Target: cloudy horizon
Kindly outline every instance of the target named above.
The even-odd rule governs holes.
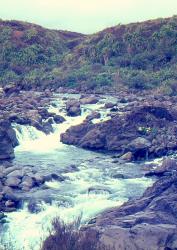
[[[44,0],[0,0],[0,17],[4,20],[18,20],[30,22],[38,24],[48,28],[66,30],[85,33],[93,33],[101,30],[107,27],[113,26],[122,23],[126,24],[127,23],[141,21],[163,17],[169,17],[177,14],[177,0],[112,0],[91,0],[87,1],[81,0]]]

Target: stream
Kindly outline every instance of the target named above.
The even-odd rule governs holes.
[[[66,121],[61,124],[54,124],[54,133],[47,135],[33,127],[14,124],[14,126],[20,145],[14,149],[16,157],[13,163],[22,166],[27,165],[34,166],[35,170],[44,175],[54,173],[65,177],[64,181],[60,182],[56,180],[49,181],[45,183],[46,189],[37,189],[28,195],[39,202],[40,210],[38,213],[31,213],[28,209],[27,202],[24,202],[23,207],[19,210],[15,212],[7,213],[7,222],[3,226],[3,231],[1,234],[2,241],[16,250],[28,250],[30,249],[39,250],[41,242],[47,235],[53,218],[59,217],[66,222],[70,222],[82,214],[82,223],[85,223],[99,213],[108,208],[118,206],[129,199],[140,196],[148,186],[152,185],[153,179],[143,177],[143,173],[142,164],[134,163],[124,163],[120,164],[115,162],[112,154],[107,154],[85,150],[74,146],[66,145],[60,142],[60,134],[71,126],[79,124],[93,111],[99,111],[101,114],[101,121],[109,119],[108,111],[103,108],[106,101],[114,101],[112,97],[105,97],[100,100],[98,104],[82,105],[82,116],[74,117],[68,117],[64,109],[65,105],[62,97],[79,97],[74,95],[56,95],[53,99],[49,110],[65,117]],[[117,173],[126,176],[126,178],[116,178]],[[100,122],[100,119],[94,119],[94,122]]]

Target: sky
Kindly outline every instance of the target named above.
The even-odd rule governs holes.
[[[124,24],[132,22],[141,21],[158,18],[159,17],[169,17],[177,14],[177,0],[0,0],[0,18],[4,20],[19,20],[26,21],[38,24],[48,28],[74,31],[87,34],[94,33],[108,27],[120,24]]]

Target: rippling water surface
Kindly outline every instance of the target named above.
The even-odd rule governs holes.
[[[71,221],[82,213],[82,223],[86,222],[94,216],[107,208],[121,205],[122,203],[130,198],[141,195],[146,188],[152,184],[152,180],[143,177],[143,171],[140,165],[132,163],[120,164],[114,162],[112,156],[100,153],[89,151],[72,146],[62,144],[59,139],[61,133],[71,126],[80,124],[92,110],[98,110],[101,114],[101,120],[109,119],[107,111],[103,109],[104,103],[109,98],[102,100],[96,105],[84,105],[82,108],[82,115],[78,117],[73,118],[66,116],[64,109],[64,103],[61,96],[56,96],[53,101],[54,105],[49,107],[50,111],[63,115],[67,120],[62,124],[54,125],[55,130],[53,134],[46,135],[33,127],[27,126],[14,125],[20,144],[15,150],[16,158],[13,164],[24,165],[33,165],[35,170],[42,174],[47,174],[52,173],[61,174],[66,178],[64,182],[59,182],[54,180],[46,183],[47,189],[40,189],[25,195],[39,201],[41,209],[39,213],[29,213],[26,202],[21,210],[7,214],[8,223],[4,225],[2,236],[3,241],[8,242],[12,242],[14,249],[19,250],[23,249],[28,250],[31,248],[35,250],[39,250],[41,239],[46,237],[47,233],[47,228],[50,228],[51,221],[54,217],[58,216],[67,222]],[[122,174],[131,178],[123,179],[115,178],[115,174]],[[71,167],[74,163],[77,169]],[[98,119],[93,122],[100,122]],[[50,202],[45,201],[50,200]]]

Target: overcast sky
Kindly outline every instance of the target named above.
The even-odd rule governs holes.
[[[27,21],[36,23],[49,28],[69,30],[85,33],[92,33],[120,23],[126,23],[145,20],[160,17],[168,17],[177,14],[177,0],[0,0],[0,18],[5,19],[13,19]]]

